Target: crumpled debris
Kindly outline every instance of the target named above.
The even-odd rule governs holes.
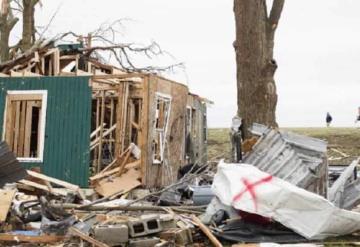
[[[293,230],[307,239],[316,240],[334,236],[345,235],[360,229],[360,213],[344,210],[334,206],[331,202],[320,196],[295,186],[283,180],[261,171],[255,167],[247,164],[227,164],[221,161],[218,166],[218,170],[214,178],[213,191],[223,204],[230,206],[240,210],[270,218]]]

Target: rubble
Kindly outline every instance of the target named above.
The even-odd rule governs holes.
[[[7,179],[0,193],[0,242],[12,244],[33,243],[50,244],[62,242],[59,246],[82,245],[90,245],[102,247],[113,246],[220,246],[228,246],[232,243],[262,243],[266,242],[287,243],[303,243],[351,233],[359,229],[360,213],[344,209],[354,209],[360,202],[358,190],[360,181],[354,173],[360,158],[343,170],[334,169],[329,173],[333,175],[331,187],[327,187],[328,174],[322,174],[323,170],[328,170],[326,156],[326,143],[321,141],[256,125],[251,131],[259,137],[251,139],[251,146],[242,149],[244,160],[252,164],[238,163],[234,164],[221,162],[216,166],[217,173],[211,163],[187,165],[182,171],[176,182],[161,188],[144,188],[139,179],[139,150],[133,143],[115,160],[89,179],[92,189],[83,189],[74,184],[30,170],[24,170],[24,175]],[[274,244],[260,244],[259,246],[281,246]]]

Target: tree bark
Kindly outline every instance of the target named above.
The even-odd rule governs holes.
[[[10,0],[4,0],[2,3],[0,17],[0,62],[4,62],[8,60],[9,60],[9,38],[11,31],[19,20],[13,16],[12,11],[10,7]]]
[[[242,118],[246,137],[250,136],[247,130],[254,122],[259,123],[274,127],[277,127],[275,112],[276,112],[277,97],[274,76],[277,66],[276,62],[273,57],[274,40],[274,36],[284,4],[284,0],[274,0],[269,17],[267,14],[266,0],[234,0],[234,10],[236,26],[236,38],[234,45],[236,56],[237,70],[238,116]]]
[[[31,47],[35,41],[35,21],[34,17],[35,11],[35,5],[37,4],[39,0],[23,0],[23,30],[22,35],[21,48],[23,52],[31,48]]]

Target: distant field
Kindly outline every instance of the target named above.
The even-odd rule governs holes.
[[[352,160],[360,155],[360,128],[331,128],[284,128],[284,130],[289,131],[325,140],[328,142],[328,156],[330,159],[335,158],[334,160],[330,160],[330,164],[338,164],[345,165],[349,164]],[[209,129],[208,144],[208,152],[209,160],[221,158],[228,158],[229,156],[230,145],[229,144],[229,130],[217,128],[218,129]],[[334,149],[339,151],[349,156],[348,158],[344,158],[340,160],[335,160],[337,158],[342,156],[334,150]]]

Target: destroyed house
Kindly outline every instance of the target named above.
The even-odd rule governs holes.
[[[201,163],[206,162],[207,127],[206,122],[206,105],[210,101],[190,93],[187,86],[153,74],[139,73],[130,73],[82,55],[77,46],[65,46],[55,47],[45,44],[9,62],[0,64],[0,119],[2,140],[6,141],[19,160],[26,168],[39,167],[42,173],[86,187],[90,178],[91,182],[104,173],[109,174],[115,173],[113,167],[118,167],[122,179],[120,184],[113,184],[109,187],[119,187],[129,179],[146,187],[160,187],[174,182],[177,178],[179,168],[190,163]]]

